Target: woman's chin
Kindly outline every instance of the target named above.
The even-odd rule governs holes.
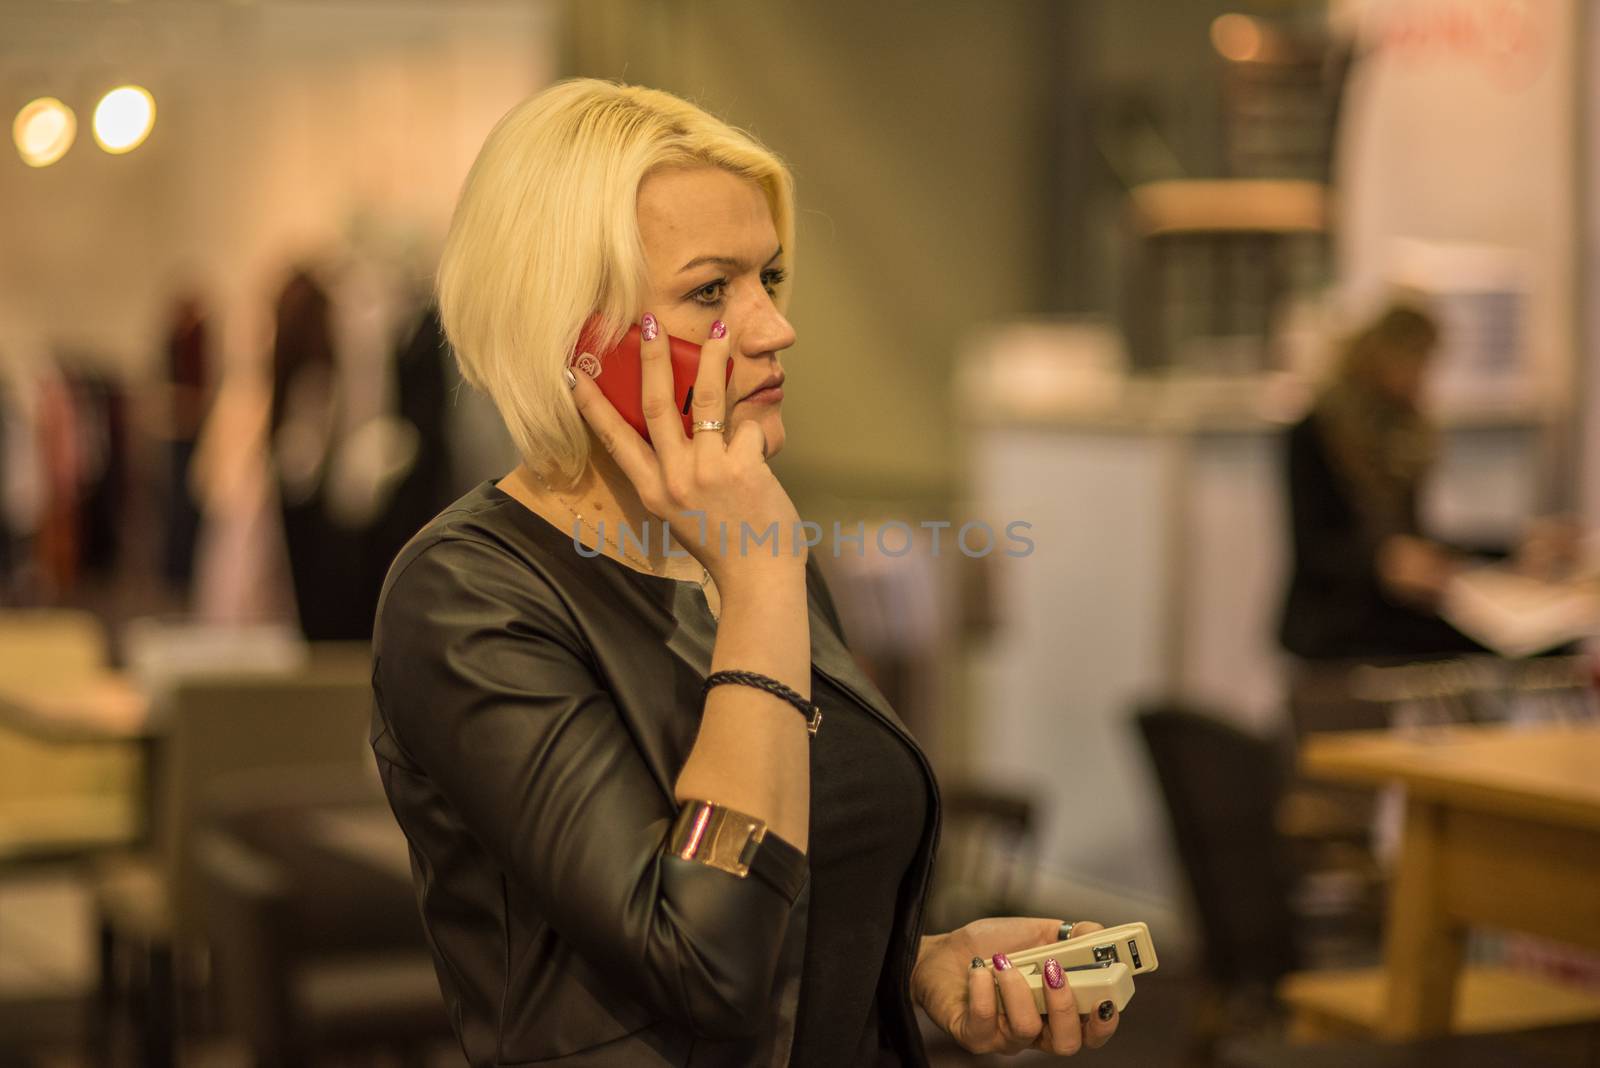
[[[770,460],[781,450],[785,441],[785,431],[781,417],[778,413],[774,412],[761,420],[761,425],[765,433],[766,449],[766,459]]]

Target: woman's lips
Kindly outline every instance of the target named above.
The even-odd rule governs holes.
[[[783,400],[783,391],[781,386],[772,386],[753,392],[739,403],[775,404]]]

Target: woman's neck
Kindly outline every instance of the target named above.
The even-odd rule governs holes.
[[[574,486],[565,489],[546,484],[524,461],[498,483],[499,487],[557,526],[570,532],[577,521],[574,513],[582,516],[586,544],[603,531],[603,552],[636,567],[638,559],[647,561],[655,575],[698,580],[703,572],[700,564],[674,544],[673,556],[666,555],[663,541],[664,523],[648,512],[632,483],[603,449],[591,452],[591,460]],[[624,525],[629,532],[626,539],[627,553],[622,552]],[[648,538],[648,553],[639,544]]]

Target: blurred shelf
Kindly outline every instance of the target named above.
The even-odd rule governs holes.
[[[1229,434],[1273,432],[1299,420],[1315,398],[1312,384],[1287,372],[1240,376],[1163,375],[1109,378],[1075,375],[1065,370],[1055,380],[1035,368],[1021,388],[1007,390],[995,384],[995,373],[984,383],[982,369],[967,369],[957,411],[969,428],[1035,428],[1151,435],[1182,433]],[[1538,399],[1512,396],[1504,399],[1451,404],[1434,412],[1444,430],[1538,429],[1556,425],[1563,414],[1556,405]]]

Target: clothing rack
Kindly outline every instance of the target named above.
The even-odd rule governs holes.
[[[85,576],[104,577],[116,566],[120,555],[129,477],[129,410],[126,384],[85,353],[64,350],[31,364],[11,366],[0,385],[0,601],[10,604],[46,603],[71,593]]]

